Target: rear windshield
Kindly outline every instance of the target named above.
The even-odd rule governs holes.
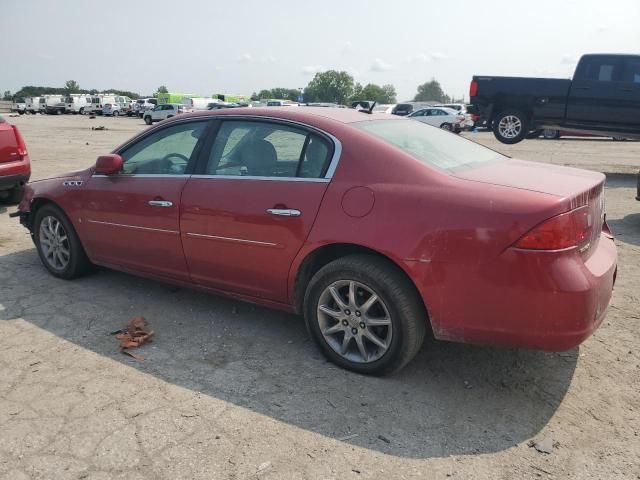
[[[356,122],[351,125],[363,131],[367,132],[404,151],[426,164],[448,171],[453,171],[460,168],[471,167],[489,162],[508,158],[496,152],[457,135],[417,121],[408,119],[406,120],[380,120]]]

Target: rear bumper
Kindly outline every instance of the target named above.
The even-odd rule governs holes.
[[[25,184],[30,179],[31,171],[30,160],[28,156],[25,156],[22,160],[10,162],[4,162],[0,163],[0,190],[4,190],[11,189],[21,184]]]
[[[424,279],[418,287],[425,301],[436,339],[468,343],[489,344],[557,351],[568,350],[580,344],[598,328],[605,317],[610,300],[617,270],[617,252],[613,241],[603,233],[596,249],[587,261],[583,261],[578,252],[540,252],[509,249],[495,262],[476,266],[462,265],[448,265],[439,267],[443,280],[440,285],[433,285],[433,265],[413,266],[423,270]]]
[[[29,175],[9,175],[5,176],[0,176],[0,191],[9,190],[7,189],[12,189],[17,186],[26,184],[29,179]]]

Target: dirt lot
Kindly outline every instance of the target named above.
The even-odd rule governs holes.
[[[343,371],[326,362],[308,340],[302,321],[294,316],[173,287],[108,270],[68,283],[51,277],[41,265],[25,229],[7,215],[14,207],[0,207],[0,478],[87,479],[224,479],[228,478],[301,479],[441,478],[479,479],[548,478],[640,479],[640,289],[640,203],[636,202],[633,176],[610,174],[606,194],[609,222],[617,234],[620,262],[613,302],[603,326],[577,350],[556,354],[471,346],[429,341],[411,365],[393,378],[368,378]],[[33,160],[33,179],[81,168],[146,126],[138,119],[30,116],[9,119],[20,126]],[[631,173],[640,166],[640,142],[613,142],[606,140],[531,140],[512,147],[497,144],[487,132],[469,135],[501,151],[527,159],[574,165],[609,172]],[[111,333],[136,314],[147,316],[156,332],[155,342],[140,349],[141,362],[120,354]],[[529,446],[531,441],[540,442],[550,454]],[[99,124],[109,128],[105,131],[90,130]]]

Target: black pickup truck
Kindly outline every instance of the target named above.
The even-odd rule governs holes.
[[[517,77],[474,76],[470,86],[470,99],[474,113],[480,115],[499,141],[506,144],[518,143],[524,139],[538,137],[542,128],[564,128],[599,135],[640,138],[640,55],[614,54],[587,54],[580,59],[572,80]]]

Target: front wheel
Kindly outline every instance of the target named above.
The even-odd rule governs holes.
[[[342,367],[359,373],[372,374],[387,374],[399,370],[413,358],[422,345],[426,331],[427,316],[422,302],[413,284],[397,267],[385,260],[372,255],[351,255],[334,261],[326,265],[313,276],[306,290],[304,304],[305,321],[309,332],[314,341],[329,360]]]
[[[71,279],[90,271],[91,264],[72,225],[64,213],[57,207],[53,205],[45,205],[36,211],[33,230],[34,240],[40,259],[49,272],[54,276],[65,279]]]
[[[147,125],[151,125],[152,124],[152,120],[150,116],[146,116],[145,115],[144,120]]]
[[[493,120],[493,131],[496,139],[505,144],[514,144],[523,140],[529,132],[528,119],[523,113],[517,110],[505,110],[497,115]]]
[[[119,112],[116,110],[117,111],[113,111],[112,115],[113,117],[117,117],[119,116]]]

